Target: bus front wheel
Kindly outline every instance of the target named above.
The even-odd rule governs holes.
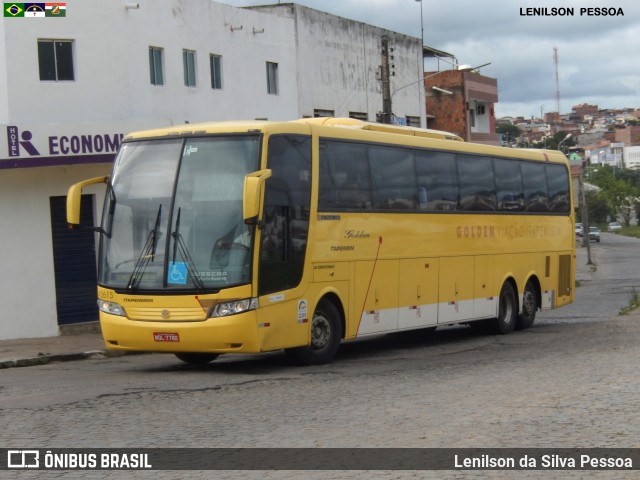
[[[328,363],[333,359],[339,347],[341,339],[341,324],[340,315],[337,309],[333,303],[327,300],[321,300],[318,304],[312,318],[310,328],[310,344],[307,346],[294,348],[286,350],[287,355],[299,364],[306,365],[316,365]]]
[[[494,322],[494,329],[497,334],[507,334],[513,331],[516,323],[517,311],[517,303],[515,291],[511,283],[505,282],[501,290],[499,298],[498,315]]]
[[[200,353],[176,353],[175,355],[177,358],[190,365],[194,365],[194,366],[207,364],[214,360],[218,357],[218,354]]]

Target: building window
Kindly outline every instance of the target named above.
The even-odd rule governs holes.
[[[267,88],[268,94],[277,95],[278,93],[278,63],[268,62],[266,63],[267,83]]]
[[[76,78],[74,76],[73,53],[73,41],[69,40],[38,40],[39,75],[41,81],[72,81]]]
[[[368,116],[366,112],[349,112],[349,118],[357,119],[359,120],[366,121],[368,120]]]
[[[336,115],[335,114],[334,110],[316,109],[314,109],[314,117],[333,117]]]
[[[150,84],[159,86],[164,85],[163,72],[163,49],[156,47],[149,47],[149,55],[150,77]]]
[[[183,50],[183,58],[184,76],[184,80],[185,86],[192,87],[196,86],[195,58],[196,52],[189,50]]]
[[[406,124],[407,126],[420,128],[421,126],[421,121],[420,117],[414,116],[406,116]]]
[[[211,54],[210,57],[211,84],[211,89],[222,89],[222,75],[221,56],[219,55]]]

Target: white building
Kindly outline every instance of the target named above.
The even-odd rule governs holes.
[[[624,168],[632,169],[636,169],[640,170],[640,146],[625,146],[623,150],[623,156]]]
[[[379,71],[381,63],[381,38],[386,37],[393,50],[393,70],[390,79],[395,114],[418,126],[425,116],[421,91],[421,40],[292,4],[255,8],[237,8],[205,0],[142,0],[137,4],[116,0],[69,0],[64,18],[4,18],[0,25],[0,257],[3,273],[0,288],[0,339],[57,336],[60,326],[96,320],[95,289],[95,252],[97,241],[93,233],[66,232],[64,198],[69,185],[83,179],[107,175],[123,135],[128,131],[205,120],[250,119],[286,120],[315,115],[353,116],[374,121],[383,107]],[[98,224],[105,190],[93,186],[86,190],[84,221]]]

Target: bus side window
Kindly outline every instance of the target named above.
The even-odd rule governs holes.
[[[365,210],[371,208],[371,191],[369,167],[367,157],[366,147],[361,144],[349,143],[323,139],[320,146],[320,174],[319,197],[319,210],[323,211],[340,210]]]
[[[493,162],[494,164],[497,206],[498,210],[503,211],[524,211],[524,195],[521,170],[519,161],[506,159],[494,158]]]
[[[370,146],[369,151],[369,159],[373,182],[374,209],[385,210],[416,210],[418,197],[415,174],[413,150],[382,146]]]
[[[525,203],[525,210],[529,212],[547,212],[549,209],[549,200],[547,183],[544,165],[531,162],[523,162],[521,165],[524,187]]]
[[[418,188],[419,211],[436,212],[456,211],[458,207],[458,200],[459,192],[455,158],[455,154],[420,150],[415,152],[415,165]]]
[[[570,209],[569,186],[568,172],[564,166],[560,165],[545,165],[549,195],[549,211],[556,212],[569,213]]]
[[[471,155],[458,155],[457,159],[460,182],[460,206],[462,210],[475,211],[492,211],[496,210],[496,198],[494,181],[493,166],[491,158]]]

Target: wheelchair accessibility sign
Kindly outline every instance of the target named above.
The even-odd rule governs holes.
[[[169,284],[186,285],[187,281],[187,266],[185,262],[170,262],[168,272],[167,281]]]

